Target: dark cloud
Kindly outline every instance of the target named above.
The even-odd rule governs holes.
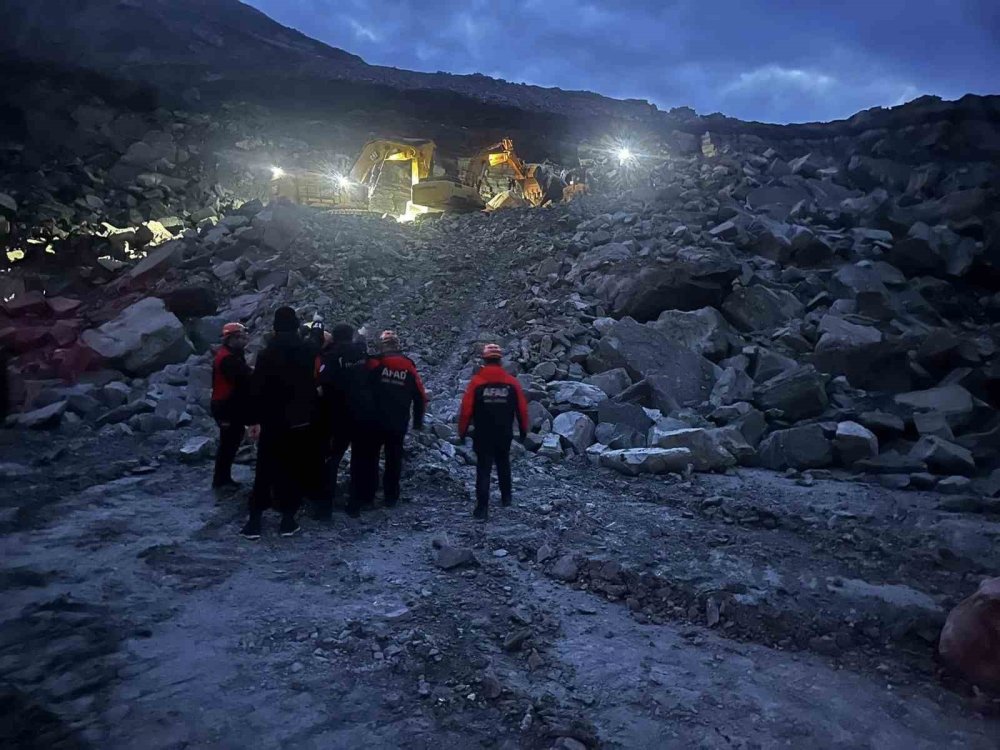
[[[461,3],[444,0],[248,0],[275,19],[330,44],[361,55],[370,63],[424,71],[479,72],[517,82],[596,91],[610,96],[646,98],[664,109],[688,104],[704,114],[718,111],[745,119],[780,122],[836,119],[873,106],[891,106],[927,93],[955,99],[965,93],[1000,92],[1000,1],[992,0],[662,0],[468,0]]]

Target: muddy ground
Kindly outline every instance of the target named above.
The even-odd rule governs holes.
[[[409,503],[323,524],[305,518],[298,538],[277,537],[277,517],[266,517],[265,538],[254,543],[237,536],[246,507],[241,493],[217,498],[209,489],[210,464],[181,464],[169,456],[182,435],[165,432],[137,441],[70,432],[49,434],[0,431],[3,571],[0,575],[0,675],[4,746],[23,748],[552,748],[994,748],[1000,733],[993,704],[939,673],[933,658],[936,635],[948,610],[997,567],[1000,520],[937,495],[887,490],[830,473],[810,480],[743,468],[729,475],[628,479],[575,459],[557,465],[521,453],[515,463],[515,507],[494,507],[488,525],[471,520],[473,468],[459,457],[446,456],[428,436],[412,436],[403,488]],[[427,377],[435,420],[453,422],[461,370],[477,342],[508,333],[507,300],[521,291],[511,268],[524,260],[502,234],[485,230],[447,248],[429,247],[419,258],[401,259],[404,280],[365,302],[372,325],[401,328]],[[473,562],[445,571],[434,546],[472,550]]]

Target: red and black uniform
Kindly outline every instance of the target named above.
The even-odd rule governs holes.
[[[220,438],[212,486],[217,487],[233,484],[231,473],[232,465],[245,433],[245,427],[248,422],[248,395],[251,373],[243,351],[233,350],[224,345],[216,353],[213,363],[213,379],[211,412],[220,428]]]
[[[331,430],[329,475],[326,494],[317,513],[321,515],[328,513],[335,496],[340,462],[351,447],[351,492],[347,507],[348,511],[359,510],[373,481],[365,476],[365,470],[371,471],[370,462],[365,465],[366,449],[370,454],[378,429],[378,417],[376,413],[371,373],[367,368],[368,358],[364,343],[347,341],[335,343],[323,352],[317,380],[322,390],[321,410]]]
[[[404,440],[411,418],[415,429],[422,430],[427,398],[421,379],[412,360],[398,352],[388,352],[370,359],[367,366],[369,371],[378,427],[375,442],[368,455],[368,477],[372,477],[373,466],[375,482],[367,487],[368,501],[372,498],[377,485],[377,465],[380,451],[385,447],[385,469],[383,484],[386,504],[392,506],[399,500]]]
[[[464,394],[460,410],[458,430],[460,438],[465,439],[471,423],[474,429],[473,446],[477,456],[477,507],[485,508],[488,503],[492,467],[496,463],[502,502],[506,505],[511,502],[512,486],[509,452],[513,434],[513,422],[517,419],[521,440],[525,438],[530,425],[527,402],[519,381],[507,372],[499,362],[487,362],[473,377]]]

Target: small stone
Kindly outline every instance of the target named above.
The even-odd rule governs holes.
[[[553,578],[569,583],[575,581],[578,575],[578,565],[572,555],[564,555],[555,563],[549,572]]]
[[[292,664],[291,668],[291,672],[296,673],[300,672],[304,669],[304,665],[300,662],[296,662]]]
[[[519,651],[527,640],[532,636],[532,632],[530,628],[522,628],[509,633],[506,637],[503,644],[503,650],[510,652],[514,652]]]

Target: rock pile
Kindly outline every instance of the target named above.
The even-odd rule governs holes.
[[[90,191],[101,200],[75,200],[71,212],[55,211],[51,186],[23,187],[0,200],[2,212],[32,210],[19,232],[42,226],[90,249],[70,254],[75,268],[62,271],[27,261],[5,279],[0,341],[16,353],[28,410],[16,420],[36,428],[85,417],[144,431],[202,417],[195,398],[149,390],[205,377],[208,351],[222,322],[233,318],[256,324],[278,304],[289,301],[307,313],[369,322],[376,302],[405,292],[411,310],[445,309],[479,254],[502,258],[508,271],[497,329],[532,402],[528,449],[549,461],[575,456],[626,474],[729,470],[740,464],[793,472],[846,468],[889,486],[996,494],[1000,480],[1000,328],[996,160],[955,162],[942,171],[933,144],[915,150],[896,140],[769,144],[758,137],[714,136],[712,156],[673,149],[649,174],[649,187],[583,198],[567,206],[443,218],[406,226],[377,217],[323,214],[288,204],[263,202],[201,181],[189,139],[204,137],[199,118],[133,126],[135,138],[118,138],[117,119],[93,111],[81,120],[118,145],[119,153]],[[444,456],[456,455],[451,435],[444,431],[436,438]],[[103,218],[103,230],[88,235],[79,230]],[[153,383],[167,365],[178,368],[164,382]],[[50,382],[58,377],[81,381],[69,388]],[[116,216],[129,219],[126,230],[109,223]]]

